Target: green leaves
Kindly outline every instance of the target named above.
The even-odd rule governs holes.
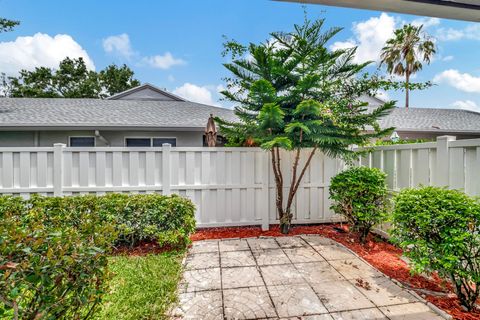
[[[350,225],[356,230],[360,232],[360,238],[363,243],[373,226],[386,220],[390,206],[389,195],[385,181],[387,175],[377,168],[357,167],[353,167],[338,174],[331,179],[330,191],[330,198],[334,201],[331,208],[334,212],[345,217]]]
[[[460,191],[433,187],[422,187],[414,189],[404,189],[394,198],[395,206],[393,213],[393,227],[391,232],[394,240],[405,250],[405,255],[411,259],[415,272],[432,272],[436,271],[443,277],[453,282],[458,297],[461,303],[471,311],[478,296],[477,288],[480,284],[480,202]]]
[[[20,70],[20,76],[3,79],[4,84],[9,90],[5,95],[12,97],[62,98],[104,98],[131,88],[140,85],[139,81],[133,78],[133,71],[125,65],[119,67],[113,64],[98,73],[88,69],[83,58],[71,59],[67,57],[60,62],[58,69],[54,70],[46,67],[37,67],[34,71]]]
[[[19,319],[82,319],[91,314],[99,304],[108,289],[108,281],[111,275],[108,269],[107,256],[113,245],[133,245],[141,241],[156,241],[161,245],[184,247],[189,243],[189,236],[195,229],[194,207],[190,200],[176,196],[165,196],[157,194],[109,194],[104,196],[47,197],[35,196],[28,200],[24,200],[18,197],[0,196],[0,298],[0,318],[13,318],[15,304],[19,307]]]
[[[257,117],[259,121],[259,126],[261,129],[265,129],[270,131],[281,128],[284,123],[284,113],[279,106],[273,103],[266,103],[260,111]]]
[[[380,112],[374,108],[368,109],[359,102],[362,96],[374,94],[377,89],[389,82],[362,73],[367,64],[355,64],[353,60],[355,56],[355,49],[330,51],[326,45],[341,29],[324,29],[324,19],[311,21],[306,19],[303,24],[296,24],[291,32],[273,32],[270,39],[264,43],[244,45],[229,40],[225,45],[228,53],[232,54],[232,60],[224,66],[231,72],[231,77],[226,78],[228,90],[222,93],[226,99],[236,104],[235,111],[239,122],[231,123],[219,121],[220,130],[232,145],[244,145],[246,140],[253,140],[265,146],[284,145],[293,148],[305,148],[316,147],[329,154],[342,155],[349,153],[349,145],[354,144],[361,145],[367,143],[369,139],[383,136],[387,132],[379,129],[376,122],[378,118],[394,107],[393,103],[379,108]],[[287,137],[292,144],[283,144],[271,142],[277,137]],[[373,133],[365,134],[364,130],[372,127],[377,129]]]
[[[11,20],[4,18],[0,18],[0,33],[3,32],[5,32],[12,31],[14,27],[20,24],[20,22],[18,21]]]
[[[290,133],[302,131],[307,134],[311,133],[311,131],[309,127],[306,123],[296,122],[290,122],[285,128],[285,132]]]
[[[274,147],[278,147],[287,150],[291,150],[292,148],[292,141],[287,137],[278,136],[261,144],[261,148],[268,150],[270,150],[274,148]]]
[[[3,216],[0,220],[0,294],[4,303],[0,303],[0,314],[6,318],[13,318],[14,311],[13,306],[18,306],[19,319],[75,319],[83,317],[96,306],[107,289],[107,281],[110,276],[107,266],[106,254],[111,248],[116,236],[113,226],[102,219],[97,212],[91,210],[90,196],[85,198],[86,206],[71,206],[70,198],[43,198],[35,196],[30,200],[12,197],[0,197],[0,211]]]
[[[293,113],[295,116],[306,117],[316,117],[320,116],[320,112],[322,108],[321,104],[317,101],[310,99],[309,100],[305,100],[299,103],[296,107]]]

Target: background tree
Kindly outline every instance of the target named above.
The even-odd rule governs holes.
[[[5,95],[11,97],[59,98],[104,98],[139,85],[139,81],[133,78],[134,72],[125,65],[119,67],[113,64],[108,66],[98,73],[87,68],[83,58],[71,59],[67,57],[59,64],[58,70],[45,67],[37,67],[34,71],[21,70],[18,77],[9,77],[3,80],[3,86],[5,90]]]
[[[140,85],[140,81],[133,78],[134,72],[126,65],[119,67],[114,64],[108,66],[104,69],[99,72],[99,79],[105,92],[103,95],[110,96],[115,94],[129,89]]]
[[[230,142],[244,142],[248,141],[269,151],[276,184],[276,207],[282,230],[285,234],[289,230],[292,217],[292,206],[295,195],[315,153],[321,151],[330,156],[348,159],[353,153],[349,147],[354,144],[365,145],[371,138],[380,137],[390,133],[392,129],[381,130],[375,120],[385,115],[394,107],[393,101],[379,107],[367,110],[367,104],[361,101],[362,95],[374,95],[380,86],[380,82],[361,72],[369,63],[359,64],[351,63],[357,48],[329,51],[326,43],[342,29],[336,28],[323,31],[324,20],[310,21],[306,18],[303,25],[295,25],[292,32],[285,33],[279,32],[271,34],[271,39],[263,43],[245,46],[235,41],[226,41],[224,55],[231,54],[232,61],[223,65],[233,74],[226,80],[228,89],[222,92],[226,100],[236,103],[235,112],[240,122],[229,122],[217,118],[222,132]],[[283,172],[281,164],[281,149],[294,152],[294,160],[290,172]],[[291,182],[285,203],[283,194],[285,174],[291,174]],[[301,162],[301,150],[308,148],[305,161]]]
[[[393,37],[386,42],[386,46],[382,48],[381,59],[381,64],[385,64],[389,73],[401,76],[405,76],[405,90],[406,94],[405,107],[408,108],[409,106],[410,76],[423,69],[422,61],[429,64],[433,55],[436,53],[435,45],[433,41],[429,38],[427,34],[422,31],[424,25],[418,26],[408,24],[396,30]]]
[[[20,24],[20,22],[19,21],[11,20],[4,18],[0,18],[0,33],[3,32],[5,32],[12,31],[14,27]]]

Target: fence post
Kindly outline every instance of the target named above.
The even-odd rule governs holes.
[[[269,165],[270,161],[270,153],[267,151],[263,151],[263,158],[262,169],[263,173],[262,175],[263,183],[262,187],[263,193],[263,201],[266,203],[263,207],[262,218],[262,223],[261,227],[263,231],[269,230],[270,216],[269,218],[270,211],[269,207],[270,201],[270,192],[269,188],[270,178],[270,169]]]
[[[64,149],[67,145],[60,143],[56,143],[54,146],[54,150],[53,165],[54,169],[53,174],[53,178],[54,196],[63,196],[63,173],[64,175],[63,155]]]
[[[170,195],[171,193],[171,167],[170,163],[171,158],[170,154],[171,150],[171,144],[165,143],[162,146],[162,194],[165,195]]]
[[[449,141],[455,141],[457,137],[453,136],[444,135],[446,136],[441,136],[437,137],[436,163],[436,172],[434,175],[434,185],[441,187],[449,185],[449,157],[450,159],[449,152]]]

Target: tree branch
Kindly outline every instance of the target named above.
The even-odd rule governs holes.
[[[306,170],[309,166],[312,159],[315,154],[315,153],[318,148],[319,147],[314,147],[307,160],[296,183],[294,190],[294,195],[296,193],[306,171]]]

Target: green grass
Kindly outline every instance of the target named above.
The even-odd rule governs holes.
[[[183,256],[183,252],[167,252],[160,254],[136,257],[120,256],[111,258],[110,269],[115,274],[110,283],[110,290],[109,294],[105,296],[102,306],[96,315],[96,319],[114,319],[118,320],[143,319],[166,319],[166,313],[171,305],[177,300],[176,291],[177,285],[181,277],[181,261]]]

